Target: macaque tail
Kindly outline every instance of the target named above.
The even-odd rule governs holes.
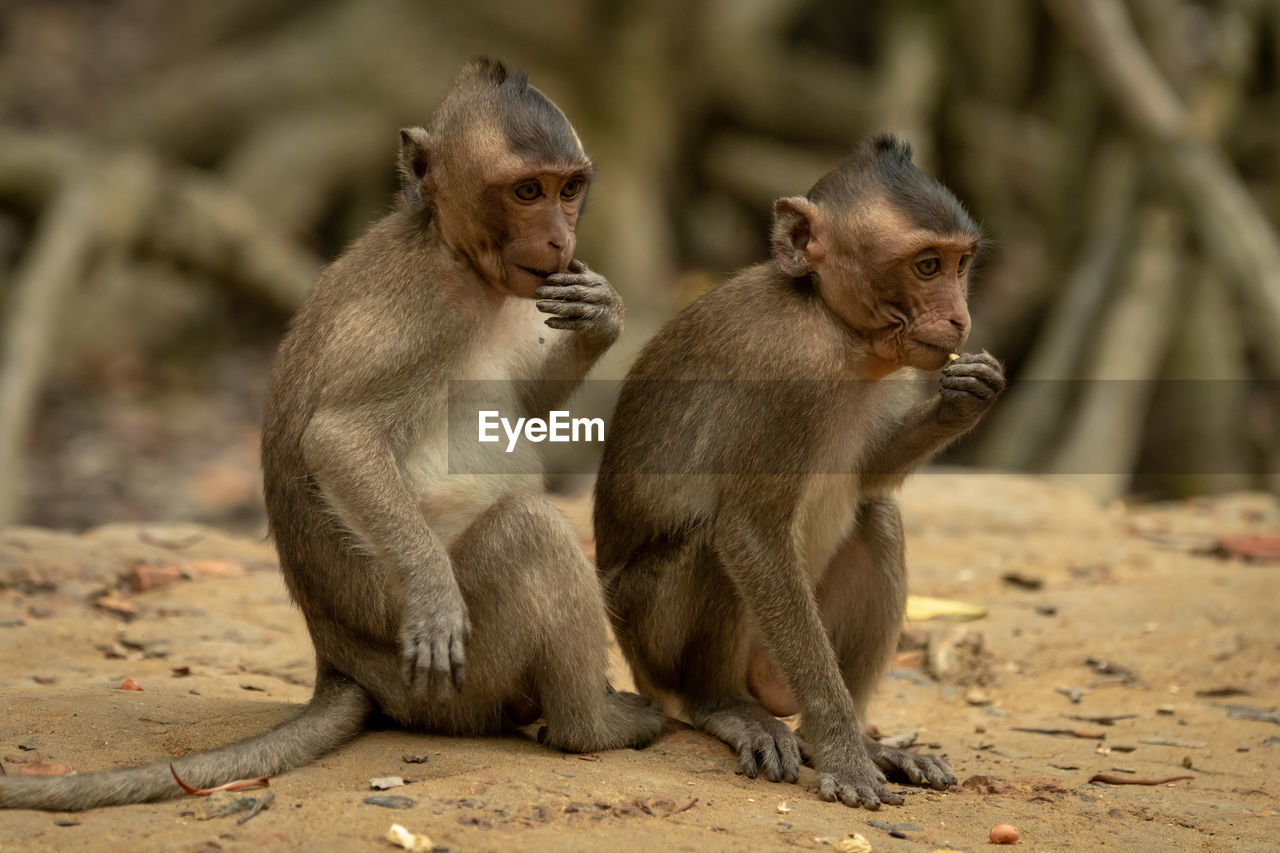
[[[364,729],[374,706],[370,696],[355,682],[340,676],[327,676],[318,682],[314,695],[298,716],[261,734],[210,751],[179,758],[171,762],[162,762],[143,766],[61,776],[0,776],[0,808],[70,811],[167,799],[183,795],[183,790],[174,777],[174,770],[186,784],[196,788],[212,787],[243,779],[271,776],[311,762],[354,738]]]

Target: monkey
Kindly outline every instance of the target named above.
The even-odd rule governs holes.
[[[317,657],[314,695],[297,717],[264,734],[166,764],[62,777],[0,777],[0,807],[71,810],[160,799],[182,794],[174,774],[196,788],[282,772],[326,754],[361,733],[375,713],[409,730],[469,736],[500,733],[544,719],[537,738],[551,748],[579,752],[645,746],[661,734],[662,711],[635,694],[613,691],[607,676],[608,622],[598,581],[568,520],[544,496],[539,472],[472,473],[448,434],[450,387],[479,379],[497,407],[534,416],[562,404],[620,332],[624,308],[608,281],[575,258],[577,224],[594,168],[568,118],[524,75],[495,60],[478,59],[465,66],[427,127],[402,129],[398,203],[322,272],[279,347],[264,416],[262,455],[265,503],[286,586],[305,620]]]
[[[983,236],[951,191],[915,168],[909,143],[889,134],[867,139],[803,196],[774,202],[770,258],[713,288],[670,321],[646,344],[624,382],[608,432],[595,490],[594,517],[598,570],[618,640],[642,694],[681,709],[695,726],[732,747],[746,776],[797,782],[802,762],[813,765],[821,798],[870,809],[903,801],[886,786],[886,770],[940,790],[956,782],[944,759],[883,746],[863,734],[867,700],[896,644],[906,600],[903,530],[894,491],[906,474],[974,426],[1005,386],[1002,365],[987,352],[957,355],[969,333],[968,279]],[[922,401],[918,383],[896,380],[941,368],[940,389]],[[776,718],[801,713],[796,733]]]

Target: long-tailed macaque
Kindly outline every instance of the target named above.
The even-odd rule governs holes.
[[[402,199],[323,272],[280,347],[262,433],[266,505],[286,584],[304,616],[318,658],[315,695],[296,718],[262,735],[172,762],[177,775],[196,788],[277,773],[312,760],[359,734],[375,709],[408,729],[465,735],[489,734],[545,718],[540,740],[566,751],[646,746],[662,731],[662,713],[638,695],[614,692],[607,682],[607,621],[598,582],[568,521],[542,495],[539,474],[449,474],[468,467],[447,437],[449,382],[480,378],[499,395],[492,408],[542,418],[565,399],[620,332],[623,307],[608,282],[575,259],[575,231],[593,168],[567,118],[523,76],[491,60],[469,63],[437,111],[430,127],[401,130]],[[0,807],[69,810],[163,798],[182,793],[166,762],[137,768],[59,777],[0,777]]]
[[[608,436],[594,503],[598,567],[616,632],[643,694],[679,702],[693,723],[736,749],[745,775],[796,782],[803,757],[814,765],[821,797],[868,809],[902,800],[885,786],[886,770],[940,789],[955,781],[942,759],[884,747],[863,735],[865,704],[898,638],[906,596],[902,526],[892,492],[908,472],[972,427],[1004,387],[1001,365],[987,353],[955,356],[970,331],[966,282],[981,241],[978,228],[950,192],[913,166],[909,145],[888,135],[869,139],[806,194],[775,202],[771,261],[744,270],[691,305],[651,339],[627,377]],[[917,403],[911,383],[885,378],[903,369],[942,370],[940,392]],[[796,734],[775,717],[799,711],[803,722]]]

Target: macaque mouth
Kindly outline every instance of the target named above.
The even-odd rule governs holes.
[[[911,340],[923,347],[929,350],[945,355],[949,355],[952,351],[953,347],[942,346],[936,345],[920,339],[918,338],[912,338]]]
[[[541,278],[546,278],[555,271],[546,271],[517,264],[516,265],[518,268],[526,272]]]

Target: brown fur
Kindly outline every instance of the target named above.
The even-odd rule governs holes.
[[[915,404],[910,383],[881,378],[904,368],[936,369],[963,343],[970,324],[965,302],[969,266],[980,238],[976,228],[948,192],[913,168],[906,145],[884,137],[873,139],[805,196],[776,203],[772,261],[744,271],[699,299],[650,340],[627,379],[610,429],[595,496],[598,567],[620,643],[645,693],[679,703],[696,725],[731,744],[746,774],[796,782],[803,754],[812,758],[823,798],[873,808],[902,800],[885,787],[885,769],[940,788],[955,780],[940,758],[888,749],[862,736],[866,701],[896,641],[906,596],[901,523],[891,492],[908,472],[972,426],[1004,386],[999,364],[986,354],[964,356],[945,367],[939,394]],[[800,739],[774,717],[798,710],[804,715]]]
[[[263,461],[267,510],[286,582],[306,621],[317,655],[317,692],[299,718],[263,735],[174,762],[185,782],[203,788],[243,777],[274,774],[309,761],[358,734],[376,709],[406,728],[453,734],[492,734],[545,717],[541,740],[558,749],[585,751],[646,745],[661,732],[662,714],[638,696],[613,692],[607,682],[607,622],[598,583],[567,520],[542,497],[537,473],[469,474],[447,439],[450,388],[480,378],[508,414],[541,415],[564,400],[621,330],[621,303],[606,280],[574,259],[574,232],[591,166],[568,122],[541,93],[497,63],[479,61],[466,68],[430,127],[402,130],[403,201],[324,271],[280,347],[264,421]],[[60,778],[0,778],[0,807],[70,810],[180,795],[166,764]],[[540,194],[520,199],[516,187],[533,182]]]

